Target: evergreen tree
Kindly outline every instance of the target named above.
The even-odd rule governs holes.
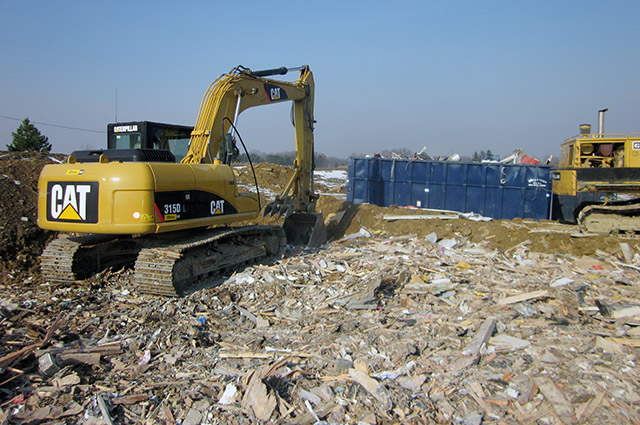
[[[48,137],[42,135],[38,129],[34,125],[30,123],[29,119],[25,118],[22,123],[18,128],[15,133],[12,133],[13,141],[11,145],[7,145],[7,147],[10,152],[21,151],[35,151],[48,153],[51,149],[51,145],[48,141]]]

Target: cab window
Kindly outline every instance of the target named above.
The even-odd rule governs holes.
[[[127,134],[116,134],[115,139],[116,143],[114,149],[126,149],[141,148],[141,135],[138,133],[131,133]]]

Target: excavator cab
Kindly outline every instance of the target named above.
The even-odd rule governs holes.
[[[194,127],[146,121],[132,121],[128,122],[111,123],[107,125],[107,129],[108,149],[145,149],[168,150],[174,155],[176,162],[180,162],[188,152],[191,134]]]

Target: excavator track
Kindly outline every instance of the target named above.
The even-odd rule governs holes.
[[[179,296],[189,289],[228,273],[243,265],[264,261],[268,261],[281,257],[284,253],[287,242],[283,229],[278,226],[247,226],[234,228],[212,229],[203,232],[193,233],[179,243],[175,244],[175,237],[159,238],[141,250],[135,265],[135,284],[140,292],[168,296]]]
[[[134,281],[140,292],[169,296],[180,296],[188,289],[232,271],[243,265],[280,258],[285,252],[287,241],[284,230],[279,226],[246,226],[230,228],[218,228],[183,232],[178,235],[174,233],[135,238],[129,237],[123,238],[105,235],[90,235],[59,237],[47,245],[41,257],[41,273],[47,281],[66,283],[87,278],[109,267],[121,267],[135,264]]]
[[[626,203],[606,205],[591,205],[587,206],[580,211],[578,218],[578,224],[581,232],[608,234],[638,235],[640,232],[640,203],[636,202]]]
[[[62,236],[50,242],[42,253],[40,266],[42,275],[46,281],[64,283],[85,279],[109,267],[120,267],[132,265],[139,248],[137,243],[132,237],[120,237],[112,235],[98,235],[91,234],[79,236]]]

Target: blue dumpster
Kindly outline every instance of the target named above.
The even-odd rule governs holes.
[[[356,204],[369,203],[384,207],[393,205],[476,213],[497,219],[509,219],[516,218],[549,219],[551,194],[550,165],[513,164],[395,159],[350,157],[348,164],[347,200]]]

